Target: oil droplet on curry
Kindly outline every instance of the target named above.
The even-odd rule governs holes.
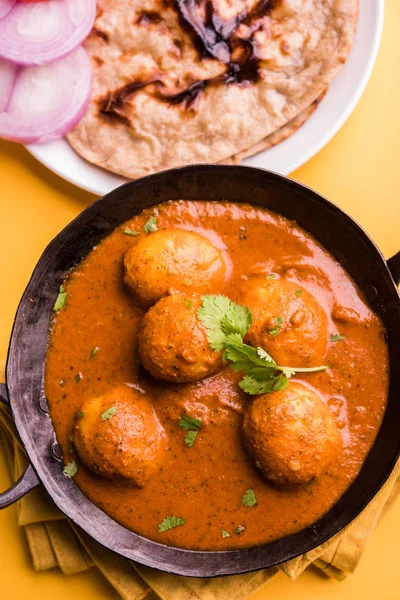
[[[138,214],[111,233],[64,279],[63,298],[54,314],[46,365],[46,394],[65,465],[75,461],[78,468],[73,480],[92,501],[125,527],[155,541],[179,547],[206,550],[231,549],[261,544],[293,533],[315,522],[337,501],[358,473],[376,437],[385,411],[388,386],[388,355],[383,325],[348,274],[312,236],[281,215],[243,203],[188,201],[170,201]],[[287,382],[283,374],[273,391],[251,395],[242,383],[245,373],[234,369],[222,351],[210,347],[210,317],[198,318],[206,296],[213,300],[221,295],[249,309],[253,320],[238,342],[240,348],[262,348],[278,366],[300,368]],[[303,371],[321,366],[328,367],[318,371]]]

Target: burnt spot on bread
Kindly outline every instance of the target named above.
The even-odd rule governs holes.
[[[225,19],[220,16],[212,0],[176,0],[175,4],[177,8],[181,26],[190,36],[194,45],[197,49],[201,58],[208,58],[215,59],[227,65],[226,75],[222,83],[233,84],[256,83],[259,78],[259,59],[257,51],[257,43],[252,37],[263,25],[259,22],[270,13],[280,0],[259,0],[251,10],[241,12],[230,19]],[[244,39],[237,34],[237,30],[242,25],[247,27],[248,35]]]
[[[104,64],[104,60],[98,56],[94,55],[92,57],[92,62],[94,63],[95,67],[99,68]]]
[[[201,80],[190,85],[184,90],[174,94],[163,91],[160,85],[157,86],[156,97],[164,103],[168,103],[173,106],[180,105],[183,109],[188,110],[190,109],[195,110],[198,106],[199,102],[204,94],[204,91],[208,84],[208,80]]]
[[[224,63],[231,62],[233,35],[241,24],[250,25],[254,20],[267,15],[274,7],[278,0],[259,0],[250,11],[242,11],[230,19],[225,19],[220,16],[212,0],[174,0],[177,8],[181,26],[191,37],[193,42],[204,58],[214,58]],[[200,16],[204,14],[204,19]]]
[[[124,113],[124,105],[135,93],[144,88],[153,86],[153,96],[163,103],[167,103],[173,106],[178,105],[187,110],[196,108],[201,97],[209,81],[204,81],[194,82],[186,88],[175,93],[167,90],[161,79],[154,78],[144,81],[137,81],[129,83],[106,95],[98,101],[98,112],[99,116],[106,120],[130,126],[130,122]]]
[[[123,113],[125,103],[134,93],[148,85],[152,81],[138,81],[136,82],[132,82],[113,91],[107,94],[102,98],[98,100],[98,115],[109,122],[120,123],[130,126],[129,118]]]
[[[109,37],[107,33],[96,27],[93,27],[92,32],[93,34],[103,40],[108,43],[109,41]]]
[[[177,10],[182,28],[191,35],[192,42],[204,58],[213,58],[224,64],[226,68],[224,73],[213,78],[190,82],[185,89],[170,90],[164,84],[160,75],[146,80],[138,80],[125,85],[110,93],[99,101],[99,115],[104,118],[129,125],[129,120],[124,113],[124,105],[139,91],[148,87],[148,93],[161,102],[179,107],[183,110],[196,111],[206,89],[212,86],[233,85],[245,86],[256,83],[260,78],[260,59],[257,52],[257,43],[253,38],[254,34],[263,28],[263,18],[282,0],[259,0],[250,11],[243,11],[230,20],[221,18],[211,0],[163,0],[166,7]],[[153,24],[159,25],[163,20],[159,13],[152,11],[143,11],[138,15],[136,23],[147,26]],[[242,24],[246,27],[247,34],[234,35]],[[180,51],[183,46],[182,40],[174,40],[175,45]]]
[[[163,20],[159,13],[155,11],[142,11],[138,16],[136,20],[137,24],[146,26],[154,24],[155,25],[160,24]]]

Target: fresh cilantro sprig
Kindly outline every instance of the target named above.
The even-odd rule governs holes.
[[[341,341],[345,339],[345,337],[339,334],[331,334],[329,340],[331,342],[336,342]]]
[[[252,322],[252,317],[248,308],[238,305],[227,297],[222,295],[207,295],[202,298],[202,305],[197,312],[198,317],[202,322],[208,331],[208,340],[211,348],[218,352],[226,348],[227,341],[230,335],[237,334],[241,341],[246,334]]]
[[[145,224],[143,227],[143,230],[147,233],[149,233],[154,232],[158,230],[157,223],[157,218],[155,217],[151,217]]]
[[[297,372],[314,372],[326,370],[327,366],[304,368],[279,366],[267,352],[260,347],[256,348],[244,343],[243,339],[252,324],[252,315],[248,308],[237,304],[224,295],[208,295],[203,297],[201,306],[196,314],[206,328],[208,341],[212,349],[218,352],[223,350],[223,359],[230,362],[230,366],[234,371],[247,373],[238,385],[247,393],[257,395],[285,389],[288,384],[288,380]],[[276,324],[280,326],[283,320],[280,316],[281,322]]]
[[[242,498],[242,502],[243,506],[248,507],[252,507],[256,505],[257,503],[256,497],[253,489],[248,489]]]
[[[101,414],[101,419],[105,421],[110,419],[111,417],[117,413],[117,408],[116,406],[112,406]]]
[[[89,358],[91,360],[95,357],[99,350],[99,348],[98,346],[94,346],[90,353]]]
[[[281,327],[283,323],[283,317],[280,315],[276,317],[276,325],[273,329],[269,331],[269,335],[274,336],[278,335],[280,333]]]
[[[187,432],[184,439],[185,444],[189,447],[192,447],[194,443],[201,425],[202,419],[200,418],[194,418],[187,415],[183,415],[179,422],[179,427]]]
[[[174,516],[168,516],[163,519],[163,520],[158,526],[158,531],[160,532],[164,532],[179,526],[185,524],[185,520],[183,518]]]
[[[76,474],[78,469],[75,461],[71,461],[64,466],[63,472],[66,477],[71,478]]]
[[[130,228],[125,228],[123,231],[124,234],[132,237],[136,237],[140,235],[140,232],[134,230],[128,229]]]
[[[63,285],[60,285],[59,290],[59,292],[57,298],[53,307],[53,312],[58,312],[64,308],[67,302],[67,293]]]

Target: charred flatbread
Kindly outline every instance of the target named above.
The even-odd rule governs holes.
[[[358,0],[98,0],[98,14],[94,29],[85,44],[91,58],[94,72],[92,97],[87,113],[68,137],[70,144],[87,160],[119,174],[132,178],[167,168],[199,162],[219,162],[261,149],[267,138],[279,130],[278,139],[292,130],[296,117],[308,109],[327,87],[342,67],[350,51],[358,18]]]

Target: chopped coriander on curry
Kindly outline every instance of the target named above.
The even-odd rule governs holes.
[[[154,232],[158,230],[157,223],[157,218],[155,217],[151,217],[146,223],[143,227],[143,230],[147,233],[149,233]]]
[[[242,535],[244,533],[245,529],[246,528],[242,525],[240,525],[235,529],[235,533],[238,535]]]
[[[301,296],[303,291],[302,289],[298,289],[295,294],[297,296],[295,297],[299,297]]]
[[[75,461],[71,461],[65,465],[63,471],[65,476],[69,477],[67,478],[72,478],[77,472],[77,465]]]
[[[192,447],[194,443],[201,425],[202,418],[194,418],[187,415],[183,415],[180,420],[179,423],[180,428],[187,431],[184,440],[185,444],[189,447]]]
[[[184,439],[185,444],[189,447],[192,447],[197,436],[198,432],[198,431],[189,430],[191,431],[187,431],[187,432]]]
[[[140,235],[140,232],[128,229],[129,228],[127,228],[123,230],[123,232],[124,234],[129,236],[136,237]]]
[[[252,316],[250,310],[246,307],[240,306],[225,296],[219,295],[209,295],[203,297],[202,305],[197,312],[198,317],[206,328],[208,340],[211,348],[217,351],[223,350],[223,359],[230,362],[230,368],[238,372],[247,373],[239,384],[242,390],[252,395],[257,395],[285,389],[288,385],[288,381],[296,372],[314,372],[326,370],[328,366],[323,366],[307,368],[278,366],[269,354],[260,347],[256,348],[244,343],[243,339],[252,324]]]
[[[184,279],[182,283],[186,286],[190,286],[191,285],[191,281],[188,279]]]
[[[345,339],[345,337],[339,334],[331,334],[329,340],[330,342],[334,342],[341,341]]]
[[[90,360],[94,358],[98,352],[99,351],[99,347],[98,346],[94,346],[94,348],[92,349],[90,354],[89,357]]]
[[[270,336],[275,336],[279,334],[283,323],[283,318],[281,315],[276,317],[276,324],[274,328],[268,332]]]
[[[226,538],[230,537],[230,535],[226,530],[222,529],[221,530],[222,538]]]
[[[117,413],[117,408],[116,406],[112,406],[101,414],[101,419],[105,421],[110,419],[111,417]]]
[[[67,294],[63,285],[60,285],[58,295],[54,305],[53,308],[54,311],[57,312],[61,310],[65,307],[67,300]]]
[[[256,505],[257,503],[256,497],[254,492],[253,489],[248,489],[242,498],[242,502],[243,506],[248,507],[252,507]]]
[[[275,274],[271,273],[272,274],[267,275],[267,280],[270,280],[275,279],[276,275],[275,277]]]
[[[201,425],[202,419],[200,418],[194,418],[187,415],[183,415],[179,421],[179,425],[181,429],[186,430],[198,431]]]
[[[163,520],[158,526],[158,531],[160,532],[164,532],[179,526],[185,524],[185,520],[183,518],[174,516],[168,516],[163,519]]]
[[[81,417],[85,416],[85,412],[83,411],[78,411],[77,416],[78,417],[80,418]]]
[[[187,308],[192,308],[193,305],[191,301],[190,301],[185,298],[184,300],[184,304],[185,304]]]

